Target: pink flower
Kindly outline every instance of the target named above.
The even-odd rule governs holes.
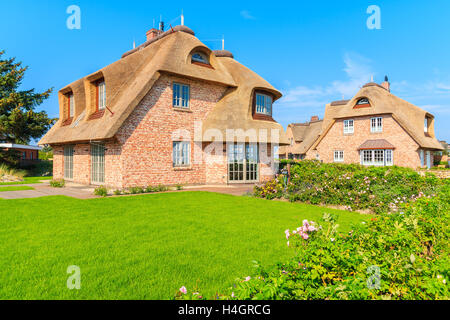
[[[309,233],[310,232],[316,231],[316,228],[313,226],[309,226],[308,229]]]
[[[251,280],[251,277],[249,276],[245,278],[246,283],[247,282]]]
[[[290,242],[288,240],[287,244],[288,248],[290,246]]]
[[[309,224],[308,220],[304,220],[303,222],[303,226],[309,226]]]
[[[187,290],[185,286],[184,286],[179,289],[181,293],[186,294],[187,294]]]
[[[308,234],[304,233],[302,236],[304,240],[310,239],[309,238]]]

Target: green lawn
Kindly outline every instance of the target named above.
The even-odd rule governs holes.
[[[14,191],[29,190],[34,190],[34,188],[26,186],[14,186],[10,187],[0,187],[0,192]]]
[[[174,193],[82,200],[59,196],[32,199],[0,200],[0,299],[171,299],[181,285],[191,289],[198,283],[200,290],[211,296],[218,290],[226,288],[238,277],[246,276],[252,270],[252,260],[257,260],[265,264],[273,264],[291,255],[292,251],[287,247],[284,230],[299,227],[303,219],[317,220],[326,212],[339,213],[339,222],[343,231],[349,230],[352,224],[369,218],[360,214],[307,205],[201,192]],[[66,271],[71,264],[81,267],[81,290],[68,290],[66,286],[68,275]]]
[[[42,183],[41,180],[50,180],[53,178],[51,177],[26,177],[25,176],[24,181],[16,182],[0,182],[0,186],[5,185],[13,185],[30,184],[35,184]]]

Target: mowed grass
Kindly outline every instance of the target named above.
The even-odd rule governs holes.
[[[0,187],[0,192],[15,191],[30,190],[34,190],[34,188],[27,186],[15,186],[11,187],[5,186],[7,187]]]
[[[265,264],[274,264],[294,253],[287,247],[284,233],[286,229],[300,226],[303,219],[318,221],[325,211],[339,213],[339,221],[342,231],[350,230],[352,223],[358,223],[370,217],[359,214],[307,205],[202,192],[180,192],[137,196],[82,200],[60,196],[15,200],[0,200],[0,299],[172,299],[179,288],[185,285],[190,291],[196,286],[209,297],[233,284],[237,277],[247,276],[252,270],[252,260],[257,260]],[[80,266],[81,272],[81,290],[67,290],[67,268],[72,265]]]
[[[9,185],[13,185],[30,184],[36,184],[43,183],[40,181],[46,180],[50,180],[53,178],[51,177],[26,177],[25,176],[24,181],[16,182],[0,182],[0,186]]]

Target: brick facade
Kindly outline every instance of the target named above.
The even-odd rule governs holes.
[[[126,188],[134,186],[162,185],[224,184],[228,182],[228,170],[226,152],[226,145],[219,143],[212,145],[223,153],[216,154],[205,154],[205,148],[211,148],[208,143],[194,142],[194,124],[199,121],[203,121],[227,90],[226,86],[168,75],[162,75],[149,92],[124,123],[116,135],[116,140],[105,142],[105,185],[115,188]],[[82,184],[90,184],[91,161],[89,144],[76,144],[74,150],[74,164],[73,181]],[[173,141],[189,141],[191,146],[191,165],[186,168],[174,168],[172,162]],[[173,107],[173,95],[172,88],[174,82],[190,85],[190,109],[178,109]],[[54,178],[63,178],[64,163],[63,147],[56,147],[54,158]],[[269,165],[261,164],[260,169],[261,181],[271,178],[274,172]],[[260,149],[260,158],[265,160],[268,156],[273,163],[273,151],[266,151],[264,147]]]
[[[383,121],[383,129],[381,133],[371,133],[370,126],[370,120],[373,116],[358,117],[352,118],[354,121],[354,134],[344,134],[343,119],[337,120],[314,150],[310,150],[307,155],[307,159],[315,159],[318,152],[320,160],[329,163],[334,161],[334,151],[344,151],[344,163],[360,163],[360,154],[358,149],[366,140],[382,139],[386,140],[395,146],[394,155],[394,165],[413,168],[418,168],[421,164],[419,146],[411,137],[395,120],[391,115],[382,115]]]

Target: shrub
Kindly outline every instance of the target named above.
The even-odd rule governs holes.
[[[413,299],[448,300],[450,296],[447,283],[450,278],[450,253],[448,242],[450,230],[448,224],[450,217],[450,182],[447,180],[434,198],[421,198],[412,204],[403,204],[397,213],[383,213],[354,225],[352,230],[347,233],[340,232],[335,215],[327,214],[317,223],[304,221],[302,226],[292,231],[286,230],[286,236],[289,241],[288,245],[295,251],[293,257],[274,266],[264,267],[255,261],[255,272],[238,281],[232,288],[219,295],[219,299],[262,300],[280,299],[285,300],[342,300],[381,299],[409,300]],[[177,299],[198,299],[199,295],[194,295],[188,290],[177,294]]]
[[[158,192],[165,192],[169,190],[169,188],[168,187],[163,185],[160,185],[156,187],[155,191]]]
[[[401,204],[407,203],[422,197],[429,197],[434,195],[443,181],[428,172],[423,177],[413,170],[408,168],[392,167],[366,167],[354,164],[349,165],[341,164],[323,164],[316,161],[301,161],[291,166],[291,180],[285,191],[283,187],[283,180],[279,177],[269,182],[264,187],[256,187],[254,191],[255,196],[271,199],[283,197],[292,201],[299,201],[314,204],[324,204],[341,205],[350,210],[360,210],[369,209],[374,212],[378,213],[390,211],[396,211]]]
[[[130,195],[131,194],[139,194],[144,193],[144,189],[141,187],[133,187],[129,188]]]
[[[176,184],[176,190],[180,190],[178,191],[183,190],[183,186],[178,184],[177,186]]]
[[[151,193],[155,192],[155,188],[151,186],[149,186],[145,188],[145,193]]]
[[[122,195],[122,191],[120,190],[114,190],[113,194],[114,192],[114,195]]]
[[[35,164],[30,165],[22,168],[26,170],[27,174],[27,176],[33,177],[40,176],[51,176],[53,173],[53,161],[41,160]]]
[[[10,167],[5,164],[0,164],[0,181],[8,182],[11,181],[23,181],[23,178],[26,174],[26,172],[22,170],[15,169]]]
[[[104,186],[100,186],[96,188],[95,187],[94,194],[95,195],[103,197],[107,197],[108,195],[108,189]]]
[[[50,181],[50,186],[54,188],[61,188],[65,187],[65,180],[63,179],[54,179]]]

